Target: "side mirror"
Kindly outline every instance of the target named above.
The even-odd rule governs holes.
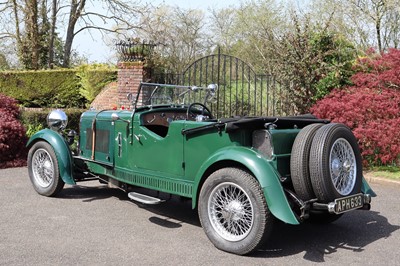
[[[213,93],[216,93],[214,92],[218,89],[218,85],[216,84],[209,84],[207,88]]]
[[[205,97],[204,101],[204,105],[209,101],[215,97],[215,94],[218,88],[218,85],[216,84],[210,84],[207,86],[207,90],[208,90]]]
[[[112,113],[111,116],[112,121],[115,121],[120,119],[119,115],[116,113]]]
[[[125,119],[120,118],[118,114],[116,113],[112,113],[111,116],[112,121],[115,121],[120,120],[127,123],[128,124],[130,124],[130,121]]]

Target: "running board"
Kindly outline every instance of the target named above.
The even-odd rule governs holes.
[[[135,192],[130,192],[129,194],[128,192],[128,197],[133,200],[144,204],[145,204],[153,205],[158,204],[166,201],[164,200],[146,195]]]

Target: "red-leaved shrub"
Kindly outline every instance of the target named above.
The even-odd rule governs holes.
[[[354,85],[358,87],[379,88],[391,88],[400,89],[400,49],[390,49],[388,53],[385,53],[381,55],[371,55],[367,57],[358,59],[358,63],[355,67],[359,72],[352,76],[351,79]]]
[[[375,165],[400,165],[400,50],[391,49],[387,54],[370,59],[361,59],[358,63],[358,68],[366,72],[359,72],[351,78],[355,86],[339,89],[335,89],[327,96],[312,107],[311,112],[318,117],[332,120],[333,122],[344,123],[352,129],[359,142],[364,160],[364,165],[372,164]]]
[[[25,130],[22,124],[18,119],[19,109],[17,105],[17,101],[9,97],[0,94],[0,168],[4,168],[11,167],[21,166],[26,164],[26,150],[25,146],[27,139],[25,134]]]
[[[318,117],[332,120],[334,122],[343,123],[350,127],[358,140],[364,160],[365,166],[369,163],[377,165],[395,164],[399,157],[400,153],[400,91],[391,89],[375,89],[351,87],[343,90],[337,89],[333,91],[325,98],[312,107],[311,112]]]

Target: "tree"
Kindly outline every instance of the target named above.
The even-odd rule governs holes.
[[[290,98],[298,113],[306,113],[315,101],[323,97],[333,89],[350,83],[349,77],[353,74],[352,65],[356,55],[354,48],[351,44],[338,33],[329,30],[329,20],[321,25],[313,23],[309,16],[299,17],[296,13],[292,13],[290,21],[294,27],[294,31],[289,31],[283,34],[275,44],[274,50],[276,51],[275,74],[282,83],[286,84]]]
[[[310,10],[318,18],[332,14],[332,25],[339,31],[343,33],[359,47],[363,50],[365,50],[372,46],[377,47],[381,52],[390,48],[396,48],[399,46],[400,26],[398,22],[400,17],[400,9],[398,0],[348,0],[340,1],[328,0],[324,1],[316,0],[312,4]]]
[[[238,8],[225,9],[218,11],[214,10],[212,14],[210,28],[214,30],[212,35],[216,35],[210,41],[216,46],[221,46],[223,51],[239,57],[253,66],[259,72],[267,72],[272,74],[274,70],[275,52],[272,45],[281,33],[287,30],[287,24],[284,18],[283,5],[279,4],[274,0],[266,0],[264,1],[253,1],[243,2]]]
[[[230,53],[234,45],[238,41],[236,33],[236,29],[235,24],[237,20],[236,17],[237,10],[234,8],[227,8],[223,9],[215,9],[211,10],[211,13],[209,26],[209,30],[213,34],[208,38],[210,38],[209,42],[213,45],[219,46],[223,48],[225,53]]]
[[[26,68],[36,69],[46,67],[52,67],[55,61],[55,58],[57,45],[63,44],[63,58],[62,67],[69,67],[71,62],[72,48],[74,39],[79,33],[89,30],[97,30],[103,33],[110,32],[114,32],[119,34],[138,27],[136,17],[144,8],[139,6],[136,1],[120,0],[102,0],[99,5],[99,1],[89,0],[6,0],[0,3],[0,17],[1,25],[0,38],[8,38],[14,40],[16,44],[18,56],[22,65]],[[65,26],[65,38],[63,41],[57,40],[59,37],[58,27]],[[104,10],[97,11],[99,6],[102,6]]]
[[[315,22],[312,15],[306,12],[302,16],[294,9],[286,8],[272,0],[267,1],[251,1],[243,4],[233,12],[233,18],[229,18],[228,22],[232,21],[230,29],[224,29],[219,26],[215,40],[224,40],[223,45],[227,42],[229,52],[249,63],[258,71],[274,75],[284,89],[284,94],[291,100],[290,104],[295,106],[296,111],[300,113],[308,112],[311,105],[318,99],[329,93],[332,89],[349,83],[349,78],[353,73],[351,69],[356,53],[352,44],[341,34],[331,27],[332,15],[326,16]],[[229,25],[221,14],[215,13],[212,22],[217,25]]]
[[[9,69],[9,65],[7,60],[4,54],[0,53],[0,71],[2,70]]]
[[[205,52],[208,38],[205,32],[204,18],[204,14],[201,10],[185,9],[163,5],[152,9],[149,13],[142,15],[141,22],[142,28],[135,33],[144,39],[152,40],[158,43],[156,50],[162,57],[158,63],[173,73],[182,73],[186,66]]]

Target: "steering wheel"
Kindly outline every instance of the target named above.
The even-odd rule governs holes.
[[[202,109],[201,115],[206,115],[211,119],[213,119],[213,117],[210,110],[203,104],[201,103],[196,102],[191,104],[190,104],[187,109],[186,118],[186,120],[189,120],[189,117],[193,115],[196,115],[192,110],[194,106],[200,106]]]

